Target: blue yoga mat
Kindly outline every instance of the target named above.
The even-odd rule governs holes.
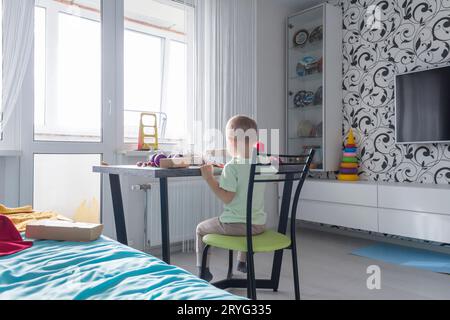
[[[424,250],[388,244],[379,244],[359,249],[352,252],[353,255],[364,257],[389,263],[403,266],[416,268],[441,273],[450,274],[450,254],[447,254]]]

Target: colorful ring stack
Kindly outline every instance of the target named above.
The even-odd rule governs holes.
[[[340,167],[340,172],[338,176],[338,180],[343,181],[359,181],[358,170],[357,147],[352,129],[350,131],[347,142],[344,149],[342,161]]]

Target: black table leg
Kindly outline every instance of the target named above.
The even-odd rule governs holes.
[[[113,205],[115,224],[116,231],[117,237],[118,242],[128,246],[127,233],[126,229],[126,225],[124,213],[122,195],[120,181],[120,175],[110,174],[109,177],[110,181],[111,193]]]
[[[160,193],[161,215],[161,221],[162,243],[162,258],[165,263],[170,264],[170,250],[169,219],[169,215],[168,192],[168,178],[160,178]]]

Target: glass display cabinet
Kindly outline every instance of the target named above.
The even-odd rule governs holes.
[[[339,159],[342,148],[342,39],[341,12],[339,8],[328,4],[323,4],[288,17],[287,25],[287,150],[289,154],[301,154],[312,147],[317,151],[311,169],[319,171],[337,171],[339,167]]]

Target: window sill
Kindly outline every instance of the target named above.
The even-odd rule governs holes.
[[[151,151],[147,151],[127,150],[118,150],[116,153],[121,156],[130,157],[147,157],[151,155],[152,153]]]
[[[116,150],[116,154],[126,157],[146,157],[154,153],[156,151],[140,151],[136,150],[137,143],[132,143],[126,142],[123,147],[123,149]],[[181,140],[170,140],[166,139],[159,142],[159,148],[156,152],[161,152],[172,153],[179,152],[178,147],[180,146]]]

